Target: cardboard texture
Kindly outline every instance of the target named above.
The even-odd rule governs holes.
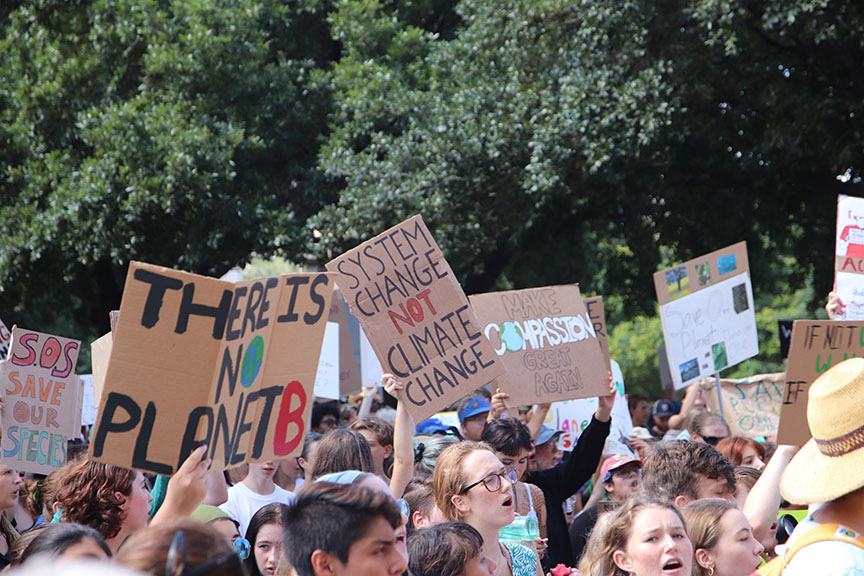
[[[80,433],[82,386],[80,379],[74,372],[80,350],[80,341],[13,327],[9,358],[0,368],[0,380],[2,378],[4,407],[2,411],[3,433],[2,444],[4,462],[16,471],[47,474],[66,462],[66,443],[71,438],[77,438]]]
[[[777,441],[778,445],[783,444],[800,446],[807,442],[811,437],[807,420],[807,404],[809,387],[818,377],[845,359],[864,356],[864,322],[844,322],[821,320],[795,320],[793,327]]]
[[[761,436],[775,436],[778,430],[780,413],[785,387],[785,373],[758,374],[745,379],[720,379],[723,402],[723,413],[732,435],[754,438]],[[716,391],[715,378],[710,378],[699,384],[705,389],[703,396],[707,404],[713,412],[720,412]]]
[[[605,358],[608,369],[611,373],[612,367],[608,343],[608,336],[605,315],[605,310],[602,296],[596,296],[583,299],[586,309],[594,327],[601,350]]]
[[[6,326],[0,318],[0,363],[7,358],[10,344],[11,342],[11,334]]]
[[[349,304],[351,313],[359,320],[385,372],[391,373],[404,382],[408,411],[417,423],[502,374],[503,369],[489,343],[482,335],[477,321],[451,269],[420,216],[414,216],[328,263],[325,268],[338,274],[337,281]]]
[[[835,320],[857,321],[864,320],[864,199],[839,194],[835,246],[835,292],[842,302],[842,306],[835,313]]]
[[[483,328],[483,332],[505,367],[505,374],[497,378],[494,385],[510,395],[509,405],[516,406],[592,397],[608,393],[608,357],[601,348],[594,321],[590,318],[577,285],[566,285],[473,295],[468,299]]]
[[[94,399],[95,405],[98,406],[101,400],[109,361],[113,342],[113,334],[110,332],[91,342],[91,367],[93,375]]]
[[[338,399],[340,395],[340,337],[339,324],[328,321],[326,327],[321,349],[315,381],[314,394],[316,398]]]
[[[545,426],[564,432],[559,438],[558,445],[563,451],[572,451],[582,432],[589,425],[598,405],[598,401],[595,397],[553,403],[544,421]],[[612,413],[611,429],[604,448],[604,454],[624,454],[636,457],[629,445],[629,440],[633,433],[633,428],[626,397],[623,375],[617,362],[613,360],[611,364],[611,371],[616,392]]]
[[[223,469],[248,461],[260,461],[297,455],[302,448],[333,285],[333,276],[323,273],[284,275],[234,283],[133,261],[129,269],[99,405],[98,420],[92,436],[90,457],[101,462],[171,476],[193,450],[206,443],[213,469]]]
[[[654,274],[654,278],[669,367],[676,390],[683,388],[691,383],[758,355],[758,335],[756,327],[754,303],[745,241],[741,242]]]

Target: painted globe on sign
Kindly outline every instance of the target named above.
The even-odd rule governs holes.
[[[252,339],[244,354],[241,369],[241,385],[246,388],[250,387],[257,376],[263,362],[264,348],[264,342],[262,336],[257,336]]]
[[[522,350],[524,345],[524,339],[521,331],[515,323],[507,321],[503,323],[499,335],[500,340],[504,343],[508,351],[513,352]]]

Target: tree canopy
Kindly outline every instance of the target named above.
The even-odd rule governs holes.
[[[863,55],[864,7],[850,0],[675,1],[431,0],[409,1],[146,0],[130,3],[119,0],[8,2],[0,11],[0,147],[0,318],[23,325],[88,338],[107,330],[107,311],[118,306],[126,267],[133,258],[216,276],[256,255],[325,260],[415,213],[422,213],[468,293],[580,281],[584,292],[605,295],[610,326],[622,325],[622,343],[657,313],[651,275],[660,268],[746,239],[757,300],[766,307],[808,314],[830,289],[836,194],[864,195],[860,190],[864,83],[857,66]]]

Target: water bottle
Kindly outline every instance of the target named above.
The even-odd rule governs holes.
[[[539,527],[536,519],[532,516],[516,516],[511,524],[501,528],[499,532],[499,539],[503,540],[519,542],[524,541],[531,541],[539,537]]]

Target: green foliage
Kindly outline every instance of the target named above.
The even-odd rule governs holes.
[[[75,326],[71,334],[90,338],[107,330],[107,311],[118,306],[128,261],[137,259],[217,276],[252,253],[299,252],[305,244],[305,218],[322,207],[324,188],[313,186],[317,138],[325,128],[329,103],[328,88],[315,73],[338,53],[329,36],[325,3],[309,0],[289,4],[273,0],[147,0],[132,2],[105,0],[71,2],[47,1],[18,4],[3,20],[0,38],[0,222],[5,235],[0,247],[0,313],[5,320],[50,331]]]

